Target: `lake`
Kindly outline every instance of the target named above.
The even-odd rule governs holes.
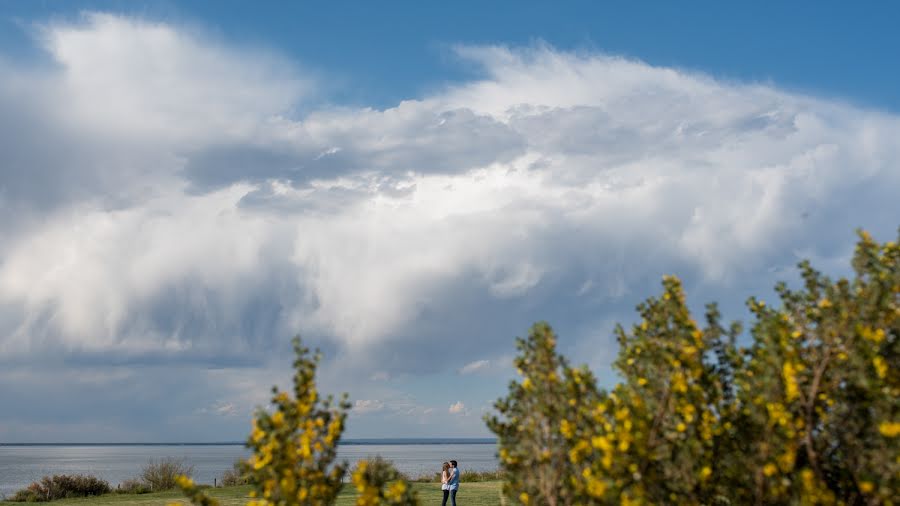
[[[91,474],[106,480],[113,486],[127,479],[136,478],[148,461],[171,457],[182,458],[194,466],[194,477],[197,482],[212,484],[214,478],[221,479],[222,474],[231,467],[236,459],[249,457],[249,452],[241,443],[228,444],[40,445],[0,445],[0,496],[9,495],[46,475],[59,474]],[[415,476],[429,472],[439,472],[442,461],[456,459],[462,470],[492,470],[498,468],[495,442],[487,440],[349,440],[338,447],[338,456],[353,463],[368,456],[379,455],[392,461],[400,471]]]

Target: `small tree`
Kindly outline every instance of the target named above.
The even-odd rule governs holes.
[[[297,337],[293,342],[296,358],[294,362],[293,395],[273,387],[272,410],[259,410],[254,417],[252,431],[247,443],[253,454],[242,466],[253,489],[250,494],[255,498],[250,504],[255,506],[330,505],[334,503],[342,485],[342,480],[347,468],[346,463],[336,463],[336,449],[342,433],[349,404],[345,396],[335,405],[332,397],[320,398],[315,383],[315,375],[320,354],[311,354]],[[194,504],[212,505],[216,502],[204,494],[187,478],[182,478],[179,485]]]
[[[411,488],[410,484],[394,467],[391,462],[379,457],[376,457],[360,461],[352,473],[352,480],[358,494],[355,504],[359,506],[417,506],[419,502],[417,495]]]
[[[900,439],[900,352],[900,248],[895,241],[880,245],[862,231],[853,260],[855,278],[832,281],[804,262],[799,266],[805,283],[802,290],[792,290],[780,283],[776,289],[782,300],[782,307],[772,307],[754,299],[749,302],[757,321],[753,328],[753,344],[746,350],[737,376],[736,437],[746,442],[744,468],[753,471],[733,474],[743,499],[757,503],[798,502],[829,504],[890,504],[896,500],[896,491],[900,489]]]
[[[494,404],[499,414],[485,418],[489,429],[497,435],[500,466],[508,478],[504,485],[504,494],[526,504],[557,505],[574,504],[577,498],[572,486],[576,478],[576,470],[569,458],[574,442],[563,435],[576,424],[568,418],[575,415],[577,406],[596,402],[595,378],[585,369],[571,369],[563,357],[556,352],[556,337],[549,325],[542,322],[533,326],[527,339],[517,339],[519,355],[514,362],[523,380],[510,382],[508,397],[500,399]]]
[[[664,277],[662,297],[649,299],[637,308],[643,319],[629,331],[620,326],[615,330],[621,351],[614,365],[624,380],[609,393],[604,393],[596,403],[583,407],[577,425],[565,434],[575,449],[569,460],[581,467],[573,483],[583,503],[602,503],[615,499],[658,504],[678,502],[710,504],[719,496],[715,481],[710,480],[713,468],[725,452],[720,436],[724,430],[721,416],[729,410],[731,366],[728,357],[733,355],[733,341],[740,328],[735,325],[726,330],[719,322],[719,312],[713,304],[707,308],[707,326],[702,329],[690,315],[680,281],[674,277]]]
[[[192,476],[194,471],[193,465],[189,464],[186,459],[169,457],[158,460],[151,460],[143,467],[140,476],[141,481],[152,491],[161,491],[176,488],[177,484],[177,478],[180,476]]]
[[[900,484],[900,256],[898,242],[879,244],[862,231],[853,260],[854,279],[832,281],[802,262],[803,289],[791,290],[779,283],[780,306],[774,308],[755,298],[747,302],[755,319],[746,346],[737,346],[740,325],[722,326],[716,306],[708,306],[705,326],[701,328],[691,317],[680,282],[674,277],[663,278],[663,294],[638,306],[641,320],[629,330],[617,327],[620,354],[614,365],[623,380],[609,392],[598,391],[590,374],[569,367],[555,349],[555,338],[546,323],[535,325],[527,341],[519,340],[516,364],[524,380],[511,383],[509,396],[496,402],[499,417],[489,418],[488,427],[498,435],[501,463],[508,476],[507,497],[525,504],[895,504]]]

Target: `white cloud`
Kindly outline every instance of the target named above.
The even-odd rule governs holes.
[[[452,414],[467,414],[468,411],[465,406],[463,402],[457,401],[456,403],[452,404],[449,408],[448,412]]]
[[[376,412],[383,410],[385,406],[384,402],[379,400],[369,399],[357,399],[354,403],[353,408],[354,412],[360,413],[360,414]]]
[[[238,408],[233,403],[221,401],[200,409],[196,412],[200,414],[211,414],[219,416],[226,416],[228,417],[238,415]]]
[[[487,369],[490,365],[490,361],[482,359],[483,360],[479,360],[471,362],[462,367],[459,371],[460,374],[465,375],[472,374]]]
[[[100,13],[87,13],[78,24],[53,23],[40,29],[40,38],[45,48],[60,67],[53,97],[65,112],[66,118],[79,128],[93,128],[102,135],[120,138],[124,134],[149,135],[151,141],[190,141],[244,137],[256,129],[258,120],[282,113],[313,88],[310,81],[301,79],[292,71],[292,66],[274,55],[225,47],[197,36],[194,29],[156,22]]]
[[[0,142],[1,183],[14,190],[0,195],[0,211],[11,217],[0,252],[0,350],[20,359],[60,350],[67,353],[112,353],[127,357],[190,355],[211,362],[264,355],[297,330],[331,344],[362,378],[440,370],[475,371],[484,353],[509,352],[509,337],[540,317],[589,322],[611,318],[602,311],[634,306],[662,272],[680,272],[706,293],[724,293],[735,286],[771,286],[771,268],[795,263],[798,251],[828,260],[846,255],[856,225],[892,234],[900,206],[895,197],[900,184],[900,120],[895,116],[783,91],[770,86],[727,83],[705,76],[597,54],[581,56],[544,49],[462,48],[461,55],[484,69],[487,77],[386,109],[322,108],[297,117],[292,105],[308,98],[312,85],[294,65],[270,55],[252,54],[198,37],[177,26],[96,13],[77,25],[54,23],[43,28],[42,41],[57,69],[4,68],[14,78],[0,86],[0,107],[27,121],[0,120],[0,129],[33,140],[48,132],[60,153],[47,160],[42,143]]]

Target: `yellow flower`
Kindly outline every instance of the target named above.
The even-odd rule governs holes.
[[[587,488],[588,493],[593,497],[598,498],[602,497],[605,493],[607,488],[606,484],[602,479],[592,478],[588,479]]]
[[[900,433],[900,422],[882,422],[879,426],[879,432],[886,437],[892,438],[897,437]]]
[[[519,500],[524,504],[529,504],[529,496],[526,492],[522,492],[519,496]]]
[[[645,386],[648,382],[649,381],[645,378],[640,377],[637,381],[640,386]]]
[[[768,477],[770,477],[777,473],[778,468],[774,465],[776,464],[769,463],[764,466],[763,471],[764,475]]]
[[[401,481],[397,481],[389,485],[385,495],[386,497],[392,499],[400,499],[407,489],[406,484]]]
[[[685,432],[687,427],[686,426],[684,423],[678,423],[676,427],[676,430],[679,432]]]
[[[882,342],[885,337],[885,333],[883,329],[873,329],[867,326],[860,329],[860,333],[865,339],[877,344]]]
[[[785,362],[782,369],[782,374],[785,386],[785,393],[788,401],[792,401],[799,396],[799,388],[795,373],[799,368],[790,362]]]
[[[875,488],[873,483],[868,481],[863,481],[859,483],[859,485],[860,490],[864,493],[871,493],[874,489]]]
[[[887,364],[881,356],[876,356],[873,360],[873,365],[879,378],[884,379],[887,374]]]
[[[595,436],[591,438],[591,443],[594,448],[603,450],[604,451],[608,451],[612,449],[612,446],[610,442],[607,437],[603,436]]]
[[[176,482],[179,487],[184,488],[188,488],[194,486],[194,483],[192,479],[188,477],[183,475],[176,476]]]
[[[710,466],[705,466],[701,469],[700,474],[700,478],[701,480],[705,480],[707,479],[711,476],[712,472]]]

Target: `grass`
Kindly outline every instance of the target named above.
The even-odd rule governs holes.
[[[65,499],[45,503],[29,503],[40,505],[57,506],[163,506],[175,502],[187,505],[187,500],[177,491],[143,494],[109,494],[87,498]],[[457,496],[458,502],[467,506],[500,506],[501,481],[490,481],[488,482],[463,483]],[[217,499],[224,506],[243,506],[247,500],[248,486],[208,488],[209,495]],[[412,483],[413,488],[418,491],[421,504],[439,504],[442,497],[439,483]],[[347,485],[341,493],[337,502],[337,506],[353,506],[356,495],[352,485]],[[6,502],[0,500],[0,506],[23,506],[28,503]]]

